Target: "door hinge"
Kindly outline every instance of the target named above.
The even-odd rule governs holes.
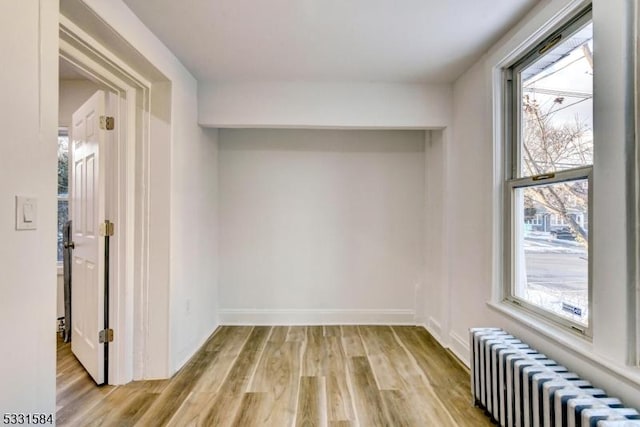
[[[99,331],[99,343],[105,343],[112,342],[114,338],[114,333],[113,329],[108,328],[110,329],[106,329]]]
[[[113,236],[115,231],[115,227],[114,223],[110,222],[109,220],[105,220],[104,222],[100,224],[100,235],[104,237],[109,236]]]
[[[115,125],[115,121],[114,117],[110,116],[100,116],[100,128],[104,130],[113,130]]]

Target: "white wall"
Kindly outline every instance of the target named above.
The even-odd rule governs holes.
[[[217,202],[214,190],[216,183],[216,131],[202,131],[197,124],[197,82],[182,64],[120,0],[81,0],[102,20],[117,32],[169,81],[158,84],[160,91],[151,96],[162,96],[162,89],[167,89],[170,96],[166,102],[170,104],[168,111],[151,119],[168,124],[170,134],[168,140],[161,135],[151,135],[149,184],[150,202],[149,327],[148,346],[153,359],[147,365],[147,377],[166,377],[177,371],[217,326],[216,316],[217,274],[215,260],[217,234],[214,214]]]
[[[443,313],[430,308],[441,324],[450,324],[441,334],[442,341],[464,359],[468,358],[467,332],[469,327],[498,326],[505,328],[614,395],[623,398],[627,404],[640,407],[640,377],[637,369],[626,366],[628,346],[633,344],[628,335],[630,321],[633,317],[628,304],[631,277],[627,276],[627,249],[627,240],[632,236],[625,215],[627,181],[625,177],[625,134],[629,129],[626,104],[625,63],[630,59],[625,52],[625,37],[632,30],[626,26],[629,13],[625,8],[631,2],[611,2],[604,0],[594,0],[594,52],[595,60],[594,83],[595,135],[594,196],[593,311],[593,341],[583,340],[556,328],[521,315],[500,303],[496,285],[500,279],[499,249],[501,222],[493,220],[500,214],[500,178],[493,175],[501,167],[500,158],[494,158],[494,142],[500,135],[499,123],[492,117],[493,67],[518,48],[550,19],[564,10],[571,1],[543,2],[519,25],[456,82],[453,89],[453,131],[450,143],[445,142],[446,164],[445,187],[446,236],[448,265],[445,279],[440,283],[441,291],[450,291],[450,301]]]
[[[448,243],[447,260],[447,271],[449,299],[448,315],[442,320],[449,323],[449,329],[444,335],[454,351],[467,357],[468,327],[490,325],[495,322],[484,304],[491,299],[492,267],[492,157],[493,152],[490,128],[492,121],[490,107],[490,94],[484,64],[476,64],[458,80],[454,86],[453,139],[445,148],[446,154],[445,201],[447,233],[444,237]]]
[[[192,138],[181,140],[178,146],[173,149],[172,164],[173,176],[172,187],[171,278],[172,288],[171,337],[173,370],[179,369],[218,325],[218,291],[217,286],[218,264],[218,207],[217,203],[218,175],[218,129],[198,129],[198,133]],[[190,102],[190,106],[195,117],[195,103]]]
[[[0,28],[0,48],[5,59],[0,71],[0,81],[2,96],[0,107],[3,135],[3,152],[0,170],[0,254],[2,269],[0,323],[5,326],[4,335],[5,344],[0,350],[0,375],[3,385],[0,389],[0,408],[5,412],[55,414],[55,376],[56,340],[52,325],[55,314],[56,250],[56,151],[57,129],[57,1],[3,1],[0,6],[0,15],[7,17]],[[35,196],[38,200],[38,226],[36,230],[15,231],[15,198],[17,194]]]
[[[288,127],[334,128],[339,127],[427,129],[444,127],[450,124],[451,106],[451,85],[445,84],[438,85],[346,82],[342,83],[320,82],[239,82],[221,83],[208,82],[201,84],[199,91],[199,123],[204,126],[219,127],[253,127],[257,128]]]
[[[414,322],[415,293],[423,278],[424,212],[424,131],[308,130],[221,130],[219,159],[220,259],[220,310],[222,323]]]

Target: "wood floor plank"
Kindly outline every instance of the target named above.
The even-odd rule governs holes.
[[[290,327],[283,326],[273,326],[271,334],[268,340],[269,342],[280,343],[285,342],[288,334],[289,328]]]
[[[326,424],[326,419],[325,417],[326,411],[324,399],[324,391],[320,377],[314,377],[302,376],[300,380],[298,403],[296,414],[296,421],[295,425],[298,427],[318,427]]]
[[[56,366],[56,389],[58,406],[63,406],[69,401],[68,397],[71,396],[71,399],[80,394],[84,388],[95,384],[72,352],[70,343],[65,343],[58,334],[57,339]]]
[[[268,392],[273,393],[277,396],[281,395],[294,383],[298,381],[300,366],[300,350],[301,344],[293,342],[284,342],[280,343],[272,342],[267,342],[265,348],[257,366],[252,383],[247,391],[250,392]]]
[[[249,393],[244,393],[237,412],[237,416],[233,421],[232,426],[236,427],[263,427],[268,425],[264,415],[268,407],[267,398],[266,393],[258,393],[253,392]]]
[[[329,336],[324,338],[325,352],[327,356],[326,369],[325,373],[326,377],[326,394],[328,417],[328,421],[342,421],[346,420],[353,421],[355,420],[352,397],[349,388],[347,376],[347,359],[346,354],[339,336]]]
[[[252,331],[241,352],[230,370],[214,400],[207,409],[204,418],[204,425],[217,426],[225,426],[232,425],[246,389],[257,364],[270,332],[271,327],[255,327]]]
[[[162,379],[160,380],[149,380],[135,381],[125,385],[124,387],[131,389],[135,389],[142,390],[152,393],[159,394],[170,384],[171,380],[167,379]]]
[[[216,394],[214,393],[200,392],[192,392],[187,398],[173,417],[169,420],[169,425],[174,426],[206,426],[205,421],[206,411],[215,398]]]
[[[80,395],[85,391],[94,388],[95,384],[85,370],[81,369],[76,372],[72,372],[67,376],[67,380],[62,384],[58,383],[58,404],[63,406]]]
[[[409,387],[398,372],[393,357],[397,353],[391,340],[395,339],[389,329],[383,326],[359,326],[358,329],[374,376],[378,385],[381,390],[405,390]]]
[[[341,327],[338,325],[325,325],[324,328],[324,335],[325,337],[336,336],[341,336],[342,334]]]
[[[446,406],[447,410],[454,421],[454,425],[463,426],[488,426],[492,425],[488,418],[484,415],[483,411],[469,404],[470,377],[436,340],[422,328],[414,327],[392,327],[394,333],[412,355],[417,365],[429,383],[429,390],[419,391],[418,395],[432,395],[431,400],[436,399],[442,406]],[[432,414],[433,419],[438,419],[438,414]]]
[[[170,383],[160,394],[140,420],[141,424],[149,424],[164,425],[173,417],[183,404],[194,388],[203,378],[206,381],[210,379],[207,374],[211,371],[210,366],[215,364],[219,350],[211,351],[207,349],[216,349],[220,346],[228,342],[228,330],[223,328],[222,330],[215,333],[192,358],[174,377]]]
[[[306,341],[302,358],[302,370],[301,375],[306,376],[323,376],[325,373],[325,357],[324,336],[324,331],[322,326],[309,326],[307,328]]]
[[[71,425],[72,420],[77,419],[80,415],[96,406],[110,393],[115,389],[111,386],[97,386],[88,374],[85,373],[85,376],[78,379],[62,393],[57,403],[56,422],[59,425]]]
[[[210,361],[209,367],[203,374],[193,388],[193,393],[216,393],[221,387],[223,382],[248,339],[252,329],[251,327],[240,327],[236,328],[224,327],[224,333],[219,337],[221,342],[212,342],[208,348],[213,351],[212,356],[215,359]]]
[[[232,345],[231,341],[234,340],[244,341],[241,337],[247,337],[253,328],[250,326],[239,326],[235,327],[227,326],[220,326],[214,333],[205,343],[200,350],[209,351],[220,351],[225,347]]]
[[[407,397],[407,392],[395,390],[382,390],[381,394],[384,405],[384,409],[386,417],[389,421],[389,425],[396,427],[406,427],[423,425],[424,421],[416,412],[410,401]]]
[[[365,357],[352,357],[349,362],[349,375],[352,386],[357,417],[360,425],[373,427],[389,425],[384,413],[383,406],[384,404],[381,395],[374,378],[368,359]]]
[[[70,350],[65,351],[67,352],[58,353],[57,358],[57,376],[61,376],[64,375],[68,376],[75,372],[79,372],[84,371],[78,365],[77,360]]]
[[[111,386],[106,386],[98,387],[72,353],[70,343],[65,343],[58,334],[57,339],[56,364],[57,362],[56,382],[56,419],[57,425],[70,425],[70,422],[91,409],[100,402],[110,393],[115,389]]]
[[[377,326],[375,327],[359,327],[374,373],[382,390],[394,390],[403,392],[399,396],[405,396],[418,419],[439,419],[442,425],[455,425],[452,415],[447,405],[442,402],[426,376],[420,369],[414,358],[397,338],[392,328],[388,326]]]
[[[395,377],[395,386],[381,388],[386,389],[406,390],[413,386],[424,386],[425,378],[417,368],[413,359],[409,357],[405,349],[397,339],[391,327],[387,326],[378,326],[368,327],[359,327],[368,356],[372,353],[383,356],[384,365],[386,370],[392,370]],[[375,373],[375,368],[372,364]]]
[[[291,326],[287,334],[286,341],[289,341],[302,342],[306,341],[306,327],[304,326]]]
[[[460,371],[461,375],[454,379],[444,375],[428,375],[430,383],[435,387],[448,387],[466,376],[449,356],[444,348],[434,339],[427,333],[423,334],[419,331],[425,329],[412,327],[392,327],[394,333],[407,349],[412,353],[422,369],[423,372],[432,373],[443,370],[449,371],[453,374]]]
[[[300,363],[302,347],[302,343],[296,342],[267,342],[254,375],[253,381],[248,392],[264,392],[270,409],[264,421],[268,425],[278,426],[287,424],[295,415],[301,367]]]
[[[350,325],[348,326],[341,326],[342,336],[342,342],[345,353],[347,357],[356,357],[367,356],[364,348],[362,342],[357,326]]]
[[[149,393],[145,391],[133,388],[119,387],[111,393],[92,411],[90,416],[81,416],[79,420],[73,422],[72,425],[95,426],[134,426],[156,399],[160,395],[153,393]]]
[[[207,351],[203,351],[197,353],[173,378],[171,382],[160,394],[140,420],[140,424],[155,425],[163,425],[167,423],[178,410],[188,396],[192,391],[193,387],[206,370],[211,360],[211,353]]]

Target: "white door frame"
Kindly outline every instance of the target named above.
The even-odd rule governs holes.
[[[60,14],[60,56],[114,92],[118,100],[115,115],[117,121],[116,130],[107,150],[110,161],[107,170],[110,189],[107,194],[109,219],[115,223],[116,231],[112,241],[110,281],[110,324],[116,338],[109,346],[109,384],[123,384],[135,379],[145,378],[144,361],[148,360],[146,340],[148,325],[147,301],[148,297],[148,210],[149,132],[151,83],[135,71],[113,53],[64,16]]]

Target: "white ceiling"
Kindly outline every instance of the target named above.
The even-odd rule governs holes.
[[[134,12],[176,55],[200,81],[337,81],[422,82],[437,83],[453,81],[520,18],[540,0],[182,0],[124,0]]]

